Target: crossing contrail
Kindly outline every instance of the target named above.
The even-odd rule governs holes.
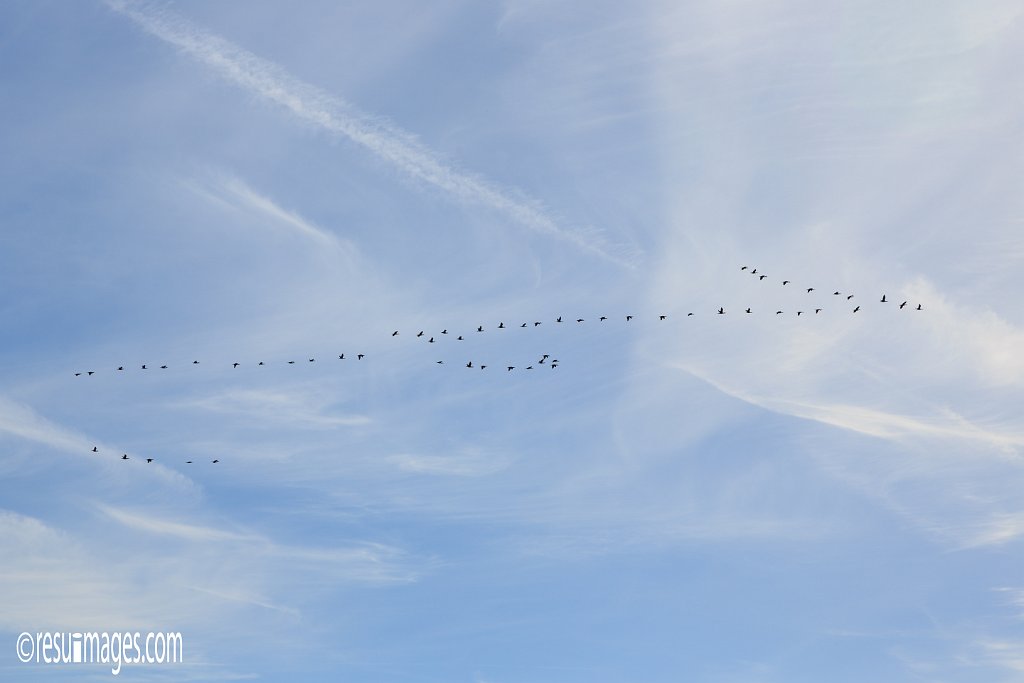
[[[563,228],[534,202],[518,197],[476,176],[456,169],[442,162],[434,152],[415,140],[413,136],[378,118],[359,111],[339,98],[292,76],[282,68],[168,11],[125,0],[106,0],[107,5],[131,19],[148,32],[201,62],[227,80],[265,99],[284,107],[300,119],[332,134],[342,136],[358,144],[413,178],[436,187],[460,201],[485,206],[503,213],[531,230],[560,240],[621,266],[632,268],[636,266],[630,249],[609,243],[598,232]]]

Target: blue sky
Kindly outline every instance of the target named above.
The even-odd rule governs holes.
[[[124,668],[126,680],[268,680],[503,683],[897,681],[1024,681],[1024,354],[1023,270],[1024,12],[1017,2],[596,2],[110,2],[8,2],[0,6],[0,177],[0,635],[0,677],[21,680],[111,680],[107,668],[24,666],[12,651],[22,630],[180,630],[188,661],[178,666]]]

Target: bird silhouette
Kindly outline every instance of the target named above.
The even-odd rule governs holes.
[[[472,361],[468,361],[465,367],[470,368],[474,367],[473,366]]]
[[[560,315],[556,320],[557,323],[561,323],[562,322],[562,318]]]
[[[718,314],[723,315],[725,314],[724,308],[722,307],[721,306],[718,310]]]
[[[236,362],[234,363],[233,364],[233,368],[236,368],[241,364]],[[291,361],[289,362],[293,362],[295,361]]]
[[[392,334],[391,336],[398,336],[399,332],[398,330],[395,330]]]
[[[292,361],[288,361],[288,364],[295,364],[295,361],[291,360]],[[237,366],[239,364],[235,364],[237,368]]]
[[[747,270],[748,267],[746,266],[742,266],[741,269],[741,271]]]
[[[855,313],[859,311],[860,310],[860,306],[858,306],[852,311]]]
[[[87,371],[87,375],[90,376],[92,376],[94,373],[94,371]]]
[[[507,366],[507,371],[509,371],[509,372],[515,369],[515,366]]]
[[[307,360],[311,363],[316,361],[315,360],[314,358],[311,358]]]
[[[194,360],[192,364],[195,365],[199,364],[199,361],[198,360]]]
[[[788,285],[790,281],[788,280],[783,280],[782,283],[782,285]]]
[[[424,335],[424,331],[421,330],[416,336],[418,337],[422,337]]]
[[[185,464],[192,464],[193,461],[189,460],[185,462],[187,463]]]
[[[663,321],[666,320],[667,316],[665,315],[659,315],[659,320]]]
[[[428,341],[428,343],[435,343],[435,341],[433,337],[430,337]]]
[[[123,371],[123,366],[120,366],[116,369],[119,371]]]
[[[816,308],[815,310],[815,314],[819,314],[823,309],[819,308]]]
[[[488,366],[484,365],[481,365],[479,366],[482,371],[484,369]]]
[[[440,360],[436,361],[436,364],[444,364],[444,362],[443,360]]]
[[[362,360],[365,356],[365,354],[357,354],[357,360]]]
[[[160,369],[167,369],[168,367],[167,365],[164,365],[160,366]]]
[[[462,338],[464,337],[460,335],[460,336],[457,337],[457,340],[461,341],[465,339]]]
[[[627,315],[625,319],[626,319],[627,322],[632,320],[633,316],[631,315]]]
[[[152,458],[146,458],[146,462],[148,463],[152,463],[154,459]]]
[[[550,357],[550,355],[548,354],[543,354],[542,357],[542,359],[546,359]]]
[[[784,312],[780,310],[778,311],[776,311],[776,315],[782,314]]]
[[[145,370],[146,368],[147,370],[147,366],[144,363],[141,367],[141,369]]]
[[[603,321],[602,322],[607,320],[607,317],[605,316],[601,316],[599,319],[599,321]]]
[[[584,322],[584,319],[580,318],[578,319],[576,319],[577,324],[578,323],[580,323]]]
[[[130,457],[126,454],[124,454],[121,459],[124,460],[128,460],[129,458]]]
[[[756,275],[757,274],[757,270],[755,267],[751,272],[752,275]]]
[[[215,464],[220,462],[219,459],[216,459],[212,460],[212,463]]]
[[[74,376],[80,376],[83,374],[80,372],[76,372],[78,373],[74,373]]]
[[[798,316],[802,315],[803,311],[798,311],[797,313],[797,317]]]
[[[691,312],[690,311],[687,315],[689,318],[689,316],[693,316],[695,314]]]
[[[922,309],[922,305],[920,304],[918,304],[916,308],[916,310],[921,311]]]
[[[441,333],[442,334],[447,335],[448,333],[447,329],[443,329]]]
[[[504,329],[505,327],[503,323],[504,322],[499,322],[498,329]]]
[[[762,274],[762,275],[759,276],[759,281],[763,281],[767,276]]]
[[[259,361],[261,362],[258,362],[258,366],[264,366],[264,362],[263,361]]]
[[[528,370],[530,370],[534,369],[532,365],[530,366],[528,366],[524,369]]]
[[[97,451],[98,453],[98,449],[95,445],[92,450],[92,452],[96,453]]]
[[[339,357],[339,359],[343,360],[345,359],[345,355],[344,354],[340,354]]]
[[[883,294],[881,300],[879,301],[883,303],[887,302],[886,296],[887,295]]]
[[[814,291],[814,289],[815,288],[811,287],[806,289],[807,293]]]
[[[482,325],[477,327],[477,332],[483,332],[483,328]]]
[[[840,295],[840,292],[838,291],[836,291],[832,294],[835,295]]]
[[[907,301],[903,301],[899,306],[899,310],[900,308],[901,310],[907,305]]]
[[[752,312],[751,309],[752,308],[748,308],[744,311],[748,314],[750,314]]]
[[[527,327],[527,323],[525,321],[521,326],[522,328],[526,328]]]
[[[534,327],[540,326],[542,323],[538,321],[535,321],[534,323]]]

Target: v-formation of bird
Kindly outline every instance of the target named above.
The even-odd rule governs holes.
[[[426,337],[426,343],[433,344],[437,343],[441,337],[452,339],[448,329],[445,328],[435,335],[429,335],[426,330],[419,330],[415,335],[416,339]],[[845,293],[837,290],[831,294],[855,305],[850,312],[857,313],[861,311],[861,305],[852,301],[856,296],[851,293]],[[807,310],[795,310],[796,317],[807,315],[819,315],[826,310],[823,306],[809,306]],[[759,282],[763,282],[769,277],[757,269],[742,265],[740,271],[749,271]],[[574,320],[577,325],[587,322],[584,318],[567,319],[559,315],[553,322],[558,325]],[[523,321],[518,327],[523,328],[538,328],[546,321]],[[488,366],[484,364],[474,364],[471,360],[464,364],[466,368],[485,370]],[[97,371],[90,370],[82,372],[74,372],[75,376],[93,376]],[[502,320],[494,328],[503,331],[515,325],[506,326]],[[714,314],[719,315],[727,315],[725,307],[718,307]],[[476,325],[475,333],[485,333],[485,325]],[[636,316],[629,314],[623,316],[626,323],[632,322]],[[660,322],[668,320],[669,315],[659,314],[656,319]],[[236,370],[246,364],[238,362],[232,362],[231,367]],[[608,316],[602,315],[597,319],[598,323],[604,323],[609,320]],[[354,358],[361,362],[367,355],[359,352]],[[878,303],[891,303],[884,293]],[[805,287],[806,294],[810,294],[816,291],[816,287]],[[903,301],[897,306],[901,310],[908,306],[909,301]],[[266,365],[263,360],[248,365],[259,367]],[[558,367],[558,361],[552,361],[547,365],[553,369]],[[518,368],[513,365],[505,365],[507,373]],[[786,279],[780,281],[783,286],[789,286],[793,281]],[[465,341],[465,335],[454,336],[454,341]],[[346,355],[342,353],[337,356],[337,361],[346,361]],[[395,330],[389,335],[393,338],[400,336],[400,330]],[[744,314],[754,314],[752,308],[748,307],[743,310]],[[785,311],[775,309],[774,316],[784,315]],[[919,303],[911,309],[920,311],[924,309]],[[307,358],[305,363],[316,363],[316,358]],[[142,364],[139,369],[150,370],[149,364]],[[122,365],[115,369],[119,372],[124,372],[126,367]],[[297,360],[288,360],[287,365],[297,365]],[[694,317],[696,313],[690,310],[685,317]],[[170,367],[166,364],[158,366],[163,371]],[[444,365],[444,360],[437,360],[436,365]],[[192,365],[199,365],[201,361],[193,360]],[[534,365],[528,365],[523,369],[534,369]]]

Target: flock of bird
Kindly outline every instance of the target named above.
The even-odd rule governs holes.
[[[519,369],[529,371],[542,367],[559,368],[559,360],[544,353],[540,358],[524,366],[504,365],[505,372],[509,373]],[[466,334],[454,335],[446,328],[432,335],[425,330],[420,330],[413,335],[428,344],[435,344],[442,338],[465,342]],[[856,295],[836,290],[832,292],[832,297],[840,297],[842,301],[854,306],[850,311],[855,314],[861,311],[861,305],[854,301]],[[526,328],[536,328],[547,322],[534,320],[506,326],[504,322],[499,322],[493,329],[501,330],[513,327]],[[751,267],[741,266],[740,271],[747,272],[759,282],[768,281],[768,276]],[[816,305],[795,311],[797,317],[807,314],[820,315],[826,308]],[[566,318],[559,315],[552,323],[559,324],[574,322],[578,325],[587,322],[584,318]],[[469,359],[463,366],[468,369],[486,370],[489,366]],[[919,303],[915,306],[905,300],[898,304],[900,311],[911,305],[911,310],[922,311],[924,307]],[[141,364],[140,370],[160,369],[167,370],[170,366],[166,364],[155,366]],[[96,375],[96,371],[88,370],[74,373],[75,377]],[[877,303],[883,304],[896,303],[883,293]],[[480,323],[472,334],[485,333],[485,326]],[[636,317],[630,314],[623,316],[625,322],[630,324]],[[719,306],[714,315],[727,315],[725,308]],[[368,356],[364,353],[357,353],[354,360],[361,361]],[[808,295],[817,291],[815,287],[802,287]],[[609,320],[608,316],[603,315],[597,318],[597,323],[604,323]],[[670,317],[666,314],[658,314],[657,321],[665,321]],[[337,361],[344,361],[348,358],[344,352],[337,356]],[[234,370],[244,365],[240,362],[232,362],[231,366]],[[792,285],[792,280],[782,279],[781,286]],[[743,314],[753,314],[752,307],[743,308]],[[400,336],[400,329],[390,333],[392,338]],[[303,361],[308,364],[316,362],[316,358],[311,357]],[[256,367],[265,366],[264,360],[251,364]],[[125,372],[125,365],[116,367],[116,372]],[[192,360],[191,366],[200,366],[200,360]],[[120,459],[126,461],[130,459],[129,454],[123,454]],[[784,310],[775,310],[774,315],[784,315]],[[294,365],[301,361],[289,360],[285,364]],[[445,365],[445,360],[435,360],[436,365]],[[690,311],[684,317],[693,317],[697,313]],[[153,463],[155,458],[144,458],[147,463]],[[212,464],[220,463],[220,459],[213,459]],[[92,453],[98,452],[98,448],[93,446]],[[194,464],[191,459],[185,464]]]
[[[150,464],[154,462],[156,459],[152,457],[138,458],[140,459],[144,459],[146,463]],[[129,455],[125,453],[119,459],[123,461],[127,461],[132,459]],[[90,452],[93,453],[100,453],[99,448],[94,445]],[[220,463],[220,459],[213,459],[210,464],[216,464]],[[187,460],[185,464],[193,464],[193,460]]]

